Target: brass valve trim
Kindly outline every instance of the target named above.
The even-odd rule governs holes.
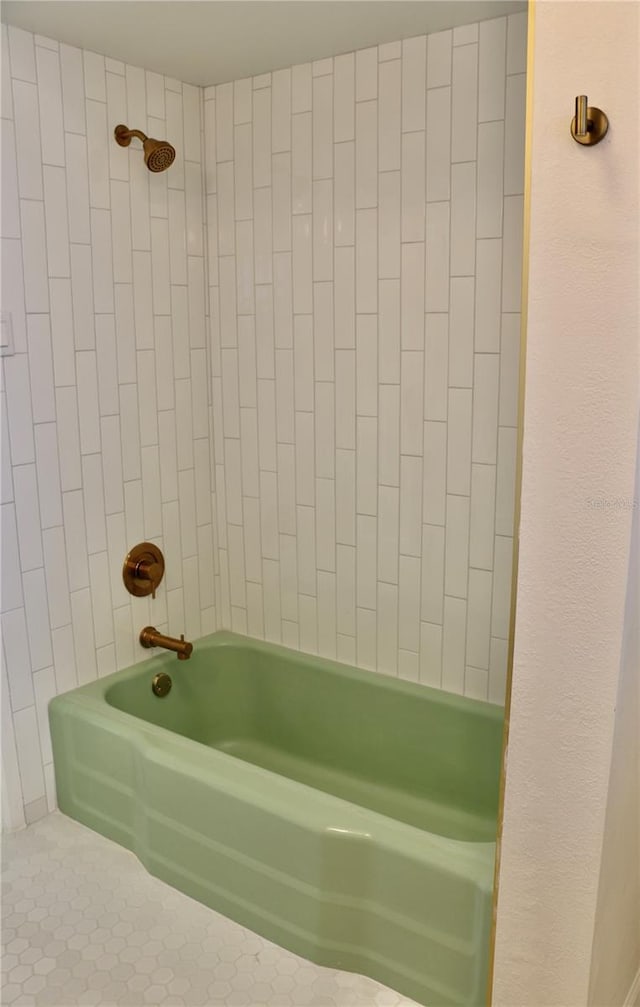
[[[125,586],[128,592],[137,597],[143,597],[151,594],[155,599],[155,593],[164,576],[165,564],[162,552],[156,544],[144,542],[135,546],[128,554],[125,559],[122,573]]]

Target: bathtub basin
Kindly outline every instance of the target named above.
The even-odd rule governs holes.
[[[164,654],[52,699],[49,709],[58,799],[60,810],[134,852],[151,873],[263,936],[317,963],[366,974],[429,1006],[485,1004],[502,724],[502,709],[221,631],[198,641],[188,663]],[[171,674],[174,687],[163,699],[152,694],[151,680],[159,670]]]

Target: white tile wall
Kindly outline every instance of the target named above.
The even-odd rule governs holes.
[[[524,118],[524,14],[323,60],[203,90],[3,25],[4,72],[12,76],[2,95],[2,299],[12,316],[16,353],[2,365],[2,495],[3,765],[10,822],[30,821],[53,805],[51,751],[44,711],[49,696],[145,657],[135,638],[145,622],[195,638],[222,626],[421,682],[502,702],[505,684],[515,466]],[[143,537],[157,541],[165,550],[167,575],[155,602],[128,597],[121,583],[121,563],[128,548]],[[170,139],[178,153],[168,173],[149,175],[137,144],[124,151],[111,138],[118,121]]]
[[[271,75],[205,89],[209,265],[217,494],[227,502],[218,512],[220,566],[216,581],[222,623],[295,647],[497,702],[504,700],[512,541],[519,326],[524,129],[525,15],[514,15],[282,70]]]
[[[8,43],[11,78],[3,88],[2,153],[3,310],[12,314],[16,354],[2,359],[3,457],[2,492],[3,772],[10,822],[30,821],[52,807],[51,748],[45,707],[50,696],[147,656],[135,638],[148,621],[169,632],[196,636],[215,628],[214,549],[205,294],[202,99],[200,90],[3,25],[3,47]],[[148,537],[164,547],[168,573],[155,602],[128,596],[119,574],[127,548]],[[116,146],[111,134],[118,121],[169,139],[179,153],[170,174],[148,174],[138,142],[127,151]]]

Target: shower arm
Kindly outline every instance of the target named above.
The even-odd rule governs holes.
[[[142,131],[135,129],[131,130],[118,128],[116,138],[119,142],[122,140],[129,140],[134,137],[138,138],[144,143],[148,138]]]

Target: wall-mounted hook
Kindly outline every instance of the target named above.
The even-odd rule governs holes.
[[[609,123],[606,115],[600,108],[588,106],[588,99],[586,95],[576,96],[575,103],[575,115],[571,122],[571,134],[576,141],[583,145],[595,145],[603,139],[607,132]]]

